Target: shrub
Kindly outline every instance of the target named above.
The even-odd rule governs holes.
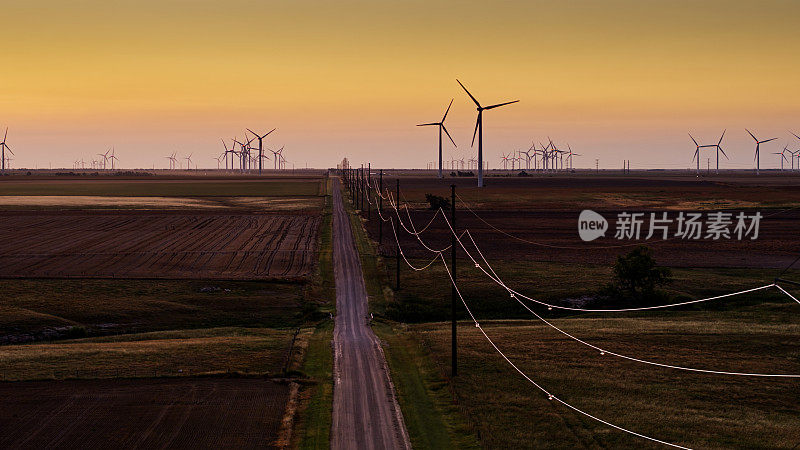
[[[450,202],[447,198],[430,194],[426,194],[426,200],[430,205],[430,210],[437,210],[440,208],[447,210],[450,206]]]
[[[656,262],[652,255],[652,250],[645,246],[639,246],[627,254],[619,257],[614,266],[614,280],[600,291],[602,295],[622,302],[627,305],[639,305],[656,301],[664,298],[665,294],[657,289],[672,282],[672,275],[669,268],[657,266]]]

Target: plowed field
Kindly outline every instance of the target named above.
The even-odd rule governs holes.
[[[318,216],[299,214],[295,215],[165,214],[120,213],[106,214],[72,212],[64,213],[9,214],[0,217],[0,277],[99,277],[134,278],[236,279],[297,278],[307,275],[313,267],[316,238],[320,220]]]

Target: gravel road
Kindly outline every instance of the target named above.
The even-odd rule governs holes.
[[[334,391],[331,442],[332,449],[409,449],[410,444],[401,413],[395,397],[384,355],[379,340],[367,324],[367,296],[363,275],[348,216],[344,207],[338,179],[333,190],[333,254],[337,309],[334,336]]]

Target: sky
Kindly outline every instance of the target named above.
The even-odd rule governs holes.
[[[730,159],[721,161],[721,168],[753,168],[754,143],[744,130],[746,126],[760,138],[780,138],[762,147],[762,167],[779,167],[778,150],[800,148],[800,141],[789,134],[790,130],[800,135],[800,30],[800,1],[737,1],[574,0],[570,1],[407,1],[89,0],[2,0],[0,75],[0,127],[9,127],[8,143],[15,153],[14,167],[70,167],[78,158],[87,161],[114,145],[121,167],[168,167],[167,154],[189,155],[201,167],[216,167],[222,138],[243,137],[245,126],[263,133],[277,126],[265,145],[283,147],[290,167],[332,167],[346,156],[354,163],[371,162],[374,167],[423,167],[437,158],[437,128],[414,125],[439,120],[451,99],[455,99],[446,125],[459,147],[445,145],[445,158],[470,158],[478,147],[470,148],[476,109],[455,81],[458,77],[484,105],[519,99],[518,103],[484,113],[484,153],[490,167],[498,167],[501,155],[550,138],[562,148],[569,144],[577,154],[575,167],[621,167],[623,159],[630,159],[632,168],[688,168],[695,148],[686,132],[690,132],[703,144],[715,143],[723,129],[728,129],[723,146]]]

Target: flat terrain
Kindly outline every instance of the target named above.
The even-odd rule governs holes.
[[[282,373],[292,341],[293,331],[261,328],[226,327],[221,328],[175,330],[55,341],[51,342],[0,346],[0,375],[3,381],[14,381],[77,378],[89,379],[104,378],[131,378],[212,374],[239,373],[274,376]]]
[[[526,260],[610,264],[619,256],[639,244],[650,245],[659,263],[675,267],[728,267],[783,268],[796,258],[800,249],[795,232],[800,226],[800,176],[769,176],[744,178],[696,179],[688,177],[643,174],[629,177],[554,175],[550,176],[489,178],[485,190],[474,188],[474,179],[446,179],[401,177],[401,201],[411,204],[410,216],[419,231],[430,222],[435,212],[429,210],[424,198],[427,193],[450,198],[450,184],[457,183],[457,229],[468,229],[487,257],[493,259],[511,259],[523,253]],[[668,212],[673,220],[679,212],[706,212],[720,210],[752,213],[759,210],[762,215],[758,239],[687,240],[672,238],[664,242],[657,237],[646,240],[650,212]],[[578,216],[583,209],[593,209],[610,221],[606,237],[584,243],[577,234]],[[615,239],[614,223],[618,212],[647,212],[640,240]],[[449,229],[438,217],[421,237],[433,248],[443,248],[450,244]],[[401,230],[397,233],[408,256],[428,257],[432,254],[419,245],[417,240]],[[369,224],[370,235],[377,239],[377,220]],[[393,186],[395,182],[384,175],[384,186]],[[390,242],[391,229],[387,226],[384,237]],[[670,226],[670,236],[675,234],[677,223]],[[411,228],[403,209],[405,226]],[[391,252],[391,246],[383,251]]]
[[[317,308],[333,300],[326,297],[332,275],[322,275],[321,249],[330,233],[320,232],[321,223],[331,223],[322,210],[327,204],[319,173],[251,177],[229,174],[165,173],[154,177],[127,177],[106,174],[61,177],[48,172],[27,177],[18,173],[0,180],[0,387],[4,407],[0,415],[0,447],[24,448],[63,447],[136,448],[276,448],[290,438],[292,422],[281,423],[285,413],[297,407],[299,370],[311,330],[323,316]],[[330,401],[327,408],[318,407],[320,424],[330,420]],[[325,383],[324,370],[313,373],[307,384]]]
[[[279,431],[289,387],[269,380],[238,378],[185,378],[179,379],[123,380],[80,380],[53,382],[28,382],[9,384],[0,383],[0,397],[4,401],[0,411],[0,447],[7,448],[216,448],[275,448],[274,442]]]
[[[308,275],[313,266],[319,216],[303,214],[286,215],[158,214],[136,213],[20,213],[5,213],[0,221],[0,277],[14,278],[33,277],[181,278],[194,279],[235,279],[296,278]]]
[[[458,186],[456,230],[469,229],[486,261],[480,261],[482,268],[490,265],[506,284],[532,297],[557,304],[578,306],[596,299],[601,288],[612,280],[612,263],[639,244],[651,247],[658,264],[672,268],[674,280],[662,294],[671,301],[691,300],[769,284],[800,254],[796,230],[800,229],[800,176],[770,173],[757,177],[742,173],[697,178],[677,173],[592,174],[588,173],[544,175],[529,177],[493,176],[486,179],[487,189],[474,188],[475,179],[437,179],[399,171],[384,173],[384,186],[394,195],[394,176],[400,176],[401,200],[412,208],[400,211],[402,223],[410,229],[412,220],[426,245],[439,250],[450,245],[450,228],[428,208],[425,193],[450,198],[450,183]],[[461,293],[489,336],[522,371],[562,400],[604,420],[656,438],[696,448],[796,448],[800,445],[797,379],[744,377],[693,373],[613,358],[572,340],[544,325],[478,269],[458,248],[458,282]],[[378,247],[381,288],[389,294],[371,296],[371,310],[414,325],[389,324],[386,338],[402,348],[387,348],[390,361],[409,355],[424,355],[436,368],[422,384],[442,421],[453,423],[453,413],[469,422],[483,448],[656,448],[648,441],[626,435],[551,401],[507,363],[469,320],[459,325],[459,376],[450,377],[450,323],[432,322],[450,319],[451,285],[440,261],[422,271],[412,271],[400,260],[401,290],[388,290],[395,285],[395,243],[391,227],[384,223],[382,245]],[[532,304],[535,311],[576,337],[609,350],[655,362],[724,371],[800,374],[798,304],[773,289],[686,307],[648,313],[610,314],[563,313]],[[585,244],[577,234],[578,213],[590,208],[613,220],[618,212],[669,212],[762,211],[759,239],[752,241],[721,240],[619,241],[614,238],[613,221],[607,237]],[[384,216],[393,216],[403,253],[417,267],[424,267],[436,256],[403,228],[384,199]],[[400,398],[418,399],[419,383],[398,383]],[[374,209],[365,224],[371,238],[378,240],[378,221]],[[418,410],[424,401],[401,402],[405,412]],[[406,376],[409,370],[392,366],[393,378]],[[469,238],[464,243],[476,259],[481,256]],[[800,279],[798,268],[783,273],[786,278]],[[461,320],[469,318],[460,302],[456,313]],[[784,287],[796,294],[799,290],[788,284]]]
[[[637,432],[693,448],[796,448],[799,443],[800,393],[797,379],[772,379],[699,374],[649,366],[612,357],[576,343],[537,322],[481,324],[502,351],[529,376],[559,398],[591,414]],[[800,319],[790,306],[767,305],[763,308],[730,313],[676,313],[665,317],[575,318],[557,320],[553,323],[580,338],[613,351],[659,362],[711,369],[800,374],[797,343],[800,338]],[[472,324],[465,323],[459,328],[459,378],[450,382],[455,400],[473,423],[485,448],[662,448],[604,426],[551,401],[505,362]],[[449,366],[450,324],[427,324],[413,327],[410,332],[442,370]]]
[[[288,177],[279,181],[267,178],[258,180],[250,179],[219,179],[211,177],[203,178],[176,178],[152,177],[137,179],[125,179],[103,178],[93,179],[85,177],[53,178],[38,178],[27,180],[16,178],[10,179],[0,179],[0,196],[91,196],[178,197],[285,196],[314,196],[319,194],[319,178],[307,177]]]

